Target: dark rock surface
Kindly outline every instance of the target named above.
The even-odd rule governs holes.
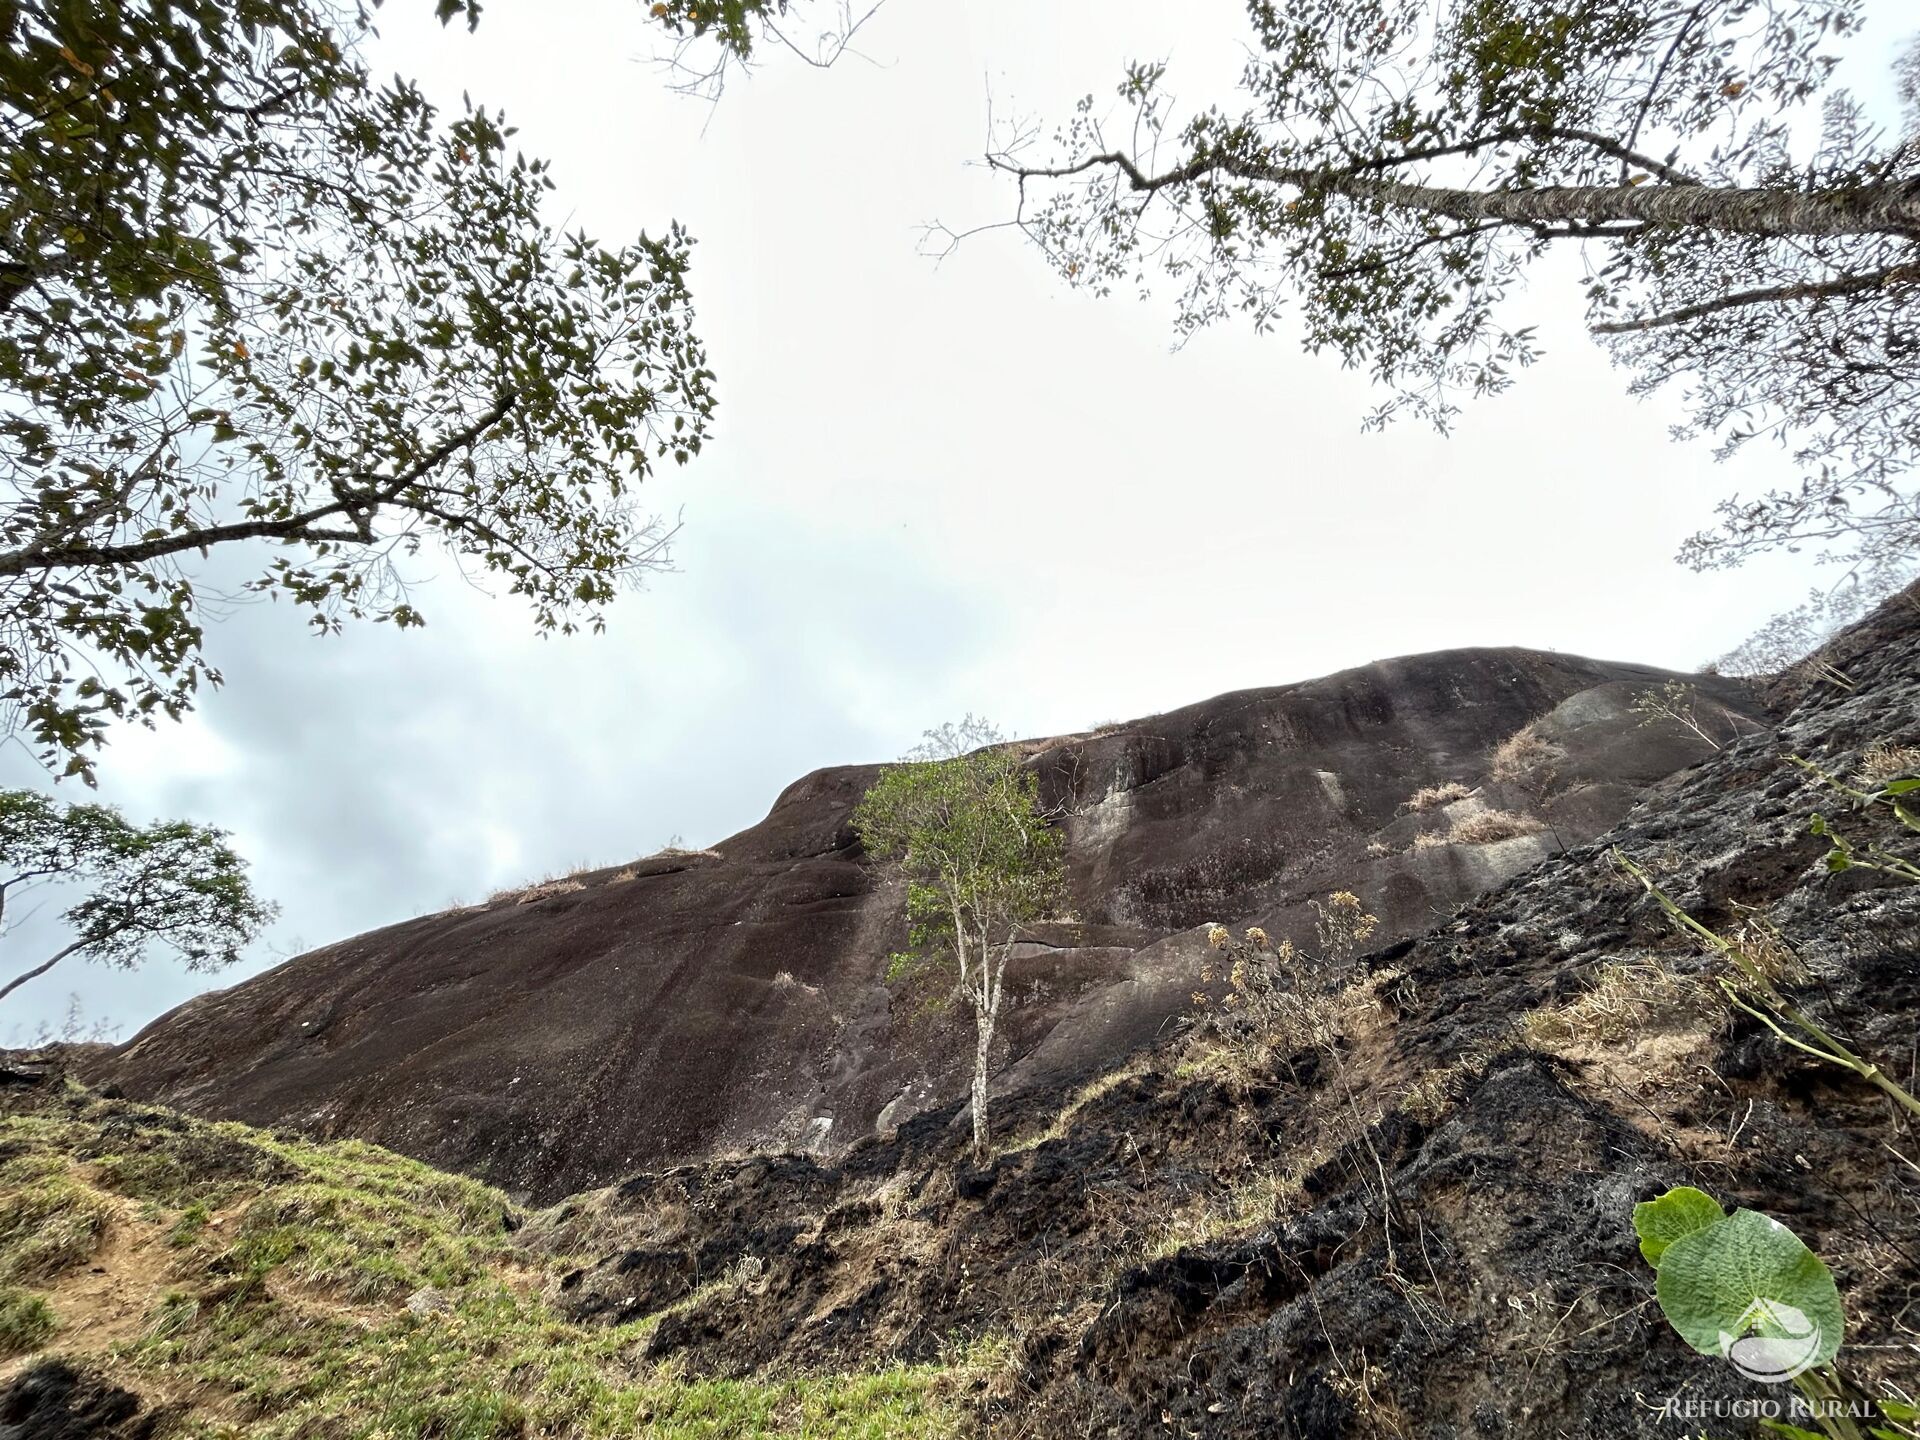
[[[0,1440],[161,1440],[173,1428],[171,1417],[164,1411],[148,1410],[139,1398],[92,1375],[79,1371],[62,1361],[42,1361],[0,1387]]]
[[[1879,746],[1920,760],[1920,586],[1829,647],[1834,675],[1776,687],[1786,718],[1661,784],[1600,843],[1575,846],[1476,898],[1434,930],[1390,943],[1320,981],[1339,1015],[1339,1061],[1315,1045],[1259,1047],[1203,1021],[1070,1099],[1045,1086],[1005,1097],[1000,1130],[1015,1139],[982,1171],[937,1111],[827,1163],[793,1155],[680,1167],[572,1199],[528,1224],[523,1242],[546,1252],[600,1257],[568,1275],[555,1300],[578,1318],[624,1320],[664,1311],[647,1349],[701,1373],[953,1357],[973,1346],[1003,1357],[979,1400],[991,1431],[1013,1435],[1241,1437],[1661,1437],[1757,1435],[1752,1419],[1711,1408],[1791,1399],[1687,1348],[1663,1321],[1631,1227],[1631,1205],[1684,1182],[1787,1222],[1833,1269],[1848,1311],[1843,1368],[1864,1393],[1915,1392],[1920,1284],[1920,1129],[1860,1079],[1794,1051],[1718,999],[1706,958],[1609,859],[1618,846],[1700,920],[1726,933],[1765,921],[1799,957],[1789,988],[1859,1051],[1911,1084],[1920,1047],[1920,886],[1864,870],[1831,876],[1807,819],[1824,811],[1855,841],[1920,854],[1884,805],[1861,811],[1783,758],[1790,753],[1847,777]]]
[[[882,984],[886,956],[904,942],[899,896],[876,886],[847,822],[876,767],[818,771],[786,789],[763,822],[703,853],[667,854],[577,877],[582,887],[525,904],[502,901],[413,920],[310,953],[234,988],[197,997],[86,1069],[88,1079],[199,1113],[368,1139],[544,1201],[646,1167],[741,1150],[795,1146],[824,1156],[963,1094],[971,1020],[947,1005],[934,976],[902,988]],[[1709,748],[1676,725],[1643,726],[1627,706],[1667,672],[1523,650],[1465,650],[1383,662],[1312,682],[1234,694],[1099,733],[1024,744],[1048,800],[1066,809],[1074,919],[1034,931],[996,1063],[1010,1089],[1086,1074],[1151,1041],[1188,1006],[1204,953],[1193,928],[1211,920],[1263,916],[1276,934],[1306,930],[1305,900],[1339,887],[1359,892],[1393,938],[1421,933],[1462,903],[1569,843],[1587,839],[1618,819],[1646,787]],[[1412,849],[1415,837],[1487,808],[1527,809],[1527,799],[1485,782],[1490,749],[1532,720],[1568,751],[1548,830],[1496,843]],[[1764,707],[1736,682],[1701,678],[1718,724],[1750,730]],[[1413,790],[1449,780],[1476,788],[1472,797],[1416,815],[1401,808]]]

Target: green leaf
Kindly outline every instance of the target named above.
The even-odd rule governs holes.
[[[1920,778],[1907,778],[1890,782],[1883,787],[1883,793],[1890,796],[1898,796],[1920,790]]]
[[[1727,1219],[1698,1228],[1669,1243],[1658,1265],[1657,1295],[1663,1313],[1686,1342],[1699,1353],[1726,1356],[1748,1377],[1781,1382],[1811,1367],[1831,1361],[1839,1349],[1844,1329],[1844,1311],[1830,1271],[1786,1226],[1758,1212],[1742,1209]]]
[[[1640,1240],[1641,1252],[1648,1262],[1658,1267],[1662,1255],[1673,1242],[1726,1218],[1724,1210],[1712,1197],[1693,1187],[1682,1186],[1671,1189],[1656,1200],[1637,1204],[1633,1213],[1633,1223]]]

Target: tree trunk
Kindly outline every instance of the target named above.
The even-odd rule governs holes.
[[[22,985],[54,968],[61,960],[90,942],[84,938],[75,941],[55,954],[50,959],[18,976],[0,988],[0,1001],[4,999]]]
[[[976,1003],[976,1052],[972,1084],[973,1156],[976,1166],[984,1166],[990,1157],[991,1141],[988,1107],[989,1102],[988,1083],[991,1045],[996,1018],[992,1008]]]
[[[1680,184],[1551,187],[1487,191],[1420,185],[1330,169],[1299,169],[1226,155],[1204,156],[1169,175],[1148,179],[1135,170],[1135,189],[1157,189],[1164,184],[1192,180],[1213,169],[1244,179],[1325,192],[1464,221],[1498,221],[1541,226],[1632,224],[1770,235],[1920,234],[1920,184],[1909,182],[1821,191]]]

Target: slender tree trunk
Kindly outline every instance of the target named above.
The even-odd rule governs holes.
[[[1832,192],[1681,185],[1551,187],[1481,192],[1361,178],[1335,179],[1328,187],[1357,199],[1376,199],[1387,205],[1468,221],[1497,220],[1543,225],[1636,223],[1738,233],[1817,236],[1920,231],[1920,189],[1910,185],[1879,186]]]
[[[988,1071],[995,1018],[985,1006],[976,1006],[976,1050],[972,1086],[973,1156],[976,1166],[986,1165],[991,1153],[991,1135],[989,1117]]]
[[[1681,184],[1546,187],[1487,191],[1415,184],[1333,169],[1300,169],[1229,155],[1207,155],[1164,175],[1149,178],[1127,163],[1135,190],[1193,181],[1210,171],[1301,189],[1330,193],[1464,221],[1504,221],[1527,226],[1645,224],[1712,231],[1774,235],[1920,234],[1920,184],[1905,182],[1822,191]]]
[[[980,938],[980,951],[974,995],[976,1025],[976,1050],[971,1089],[973,1120],[973,1155],[976,1166],[984,1166],[991,1157],[991,1132],[989,1112],[989,1073],[992,1043],[1001,1006],[1007,952],[1004,946],[996,965],[991,944],[984,929]]]
[[[27,971],[0,987],[0,1001],[4,999],[20,986],[52,969],[62,960],[89,942],[85,938],[75,941],[55,954],[45,962]]]

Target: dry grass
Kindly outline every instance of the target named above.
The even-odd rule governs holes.
[[[1084,1086],[1071,1097],[1046,1128],[1036,1133],[1013,1140],[998,1148],[997,1153],[1003,1155],[1030,1150],[1055,1139],[1063,1138],[1072,1122],[1085,1108],[1125,1083],[1145,1073],[1149,1067],[1143,1060],[1120,1067],[1097,1078]]]
[[[1273,1223],[1292,1200],[1297,1199],[1304,1174],[1327,1157],[1320,1155],[1298,1175],[1265,1170],[1251,1173],[1220,1194],[1170,1212],[1146,1241],[1142,1257],[1149,1261],[1166,1257]]]
[[[1456,780],[1437,785],[1424,787],[1415,791],[1399,808],[1403,811],[1419,813],[1468,797],[1472,794],[1472,788]]]
[[[1542,775],[1552,771],[1565,760],[1565,752],[1561,747],[1547,740],[1539,733],[1536,723],[1530,722],[1498,745],[1492,752],[1489,772],[1490,778],[1503,783],[1527,784],[1536,782]]]
[[[1539,833],[1544,827],[1538,820],[1506,811],[1494,809],[1479,812],[1456,821],[1445,831],[1422,832],[1414,838],[1411,849],[1418,852],[1456,844],[1476,845],[1493,843]]]
[[[1856,777],[1865,786],[1877,787],[1894,780],[1920,775],[1920,746],[1892,744],[1882,741],[1869,748],[1856,766]]]
[[[1494,1044],[1481,1047],[1445,1065],[1428,1070],[1417,1078],[1402,1095],[1396,1108],[1421,1123],[1430,1125],[1438,1121],[1483,1073],[1501,1045]]]
[[[1535,834],[1544,828],[1540,822],[1532,818],[1501,810],[1487,810],[1468,817],[1454,824],[1446,838],[1453,843],[1472,844],[1488,844]]]
[[[1604,967],[1586,992],[1567,1003],[1531,1011],[1520,1019],[1520,1033],[1527,1043],[1551,1052],[1593,1046],[1618,1046],[1648,1031],[1698,1028],[1702,1021],[1722,1008],[1710,984],[1699,977],[1675,973],[1650,960],[1618,963]]]
[[[1375,840],[1369,843],[1366,853],[1371,857],[1378,858],[1389,856],[1395,853],[1393,846],[1384,841]]]
[[[547,878],[522,887],[511,887],[494,892],[488,899],[488,905],[507,903],[527,904],[561,895],[578,892],[587,888],[584,882],[568,876]]]

